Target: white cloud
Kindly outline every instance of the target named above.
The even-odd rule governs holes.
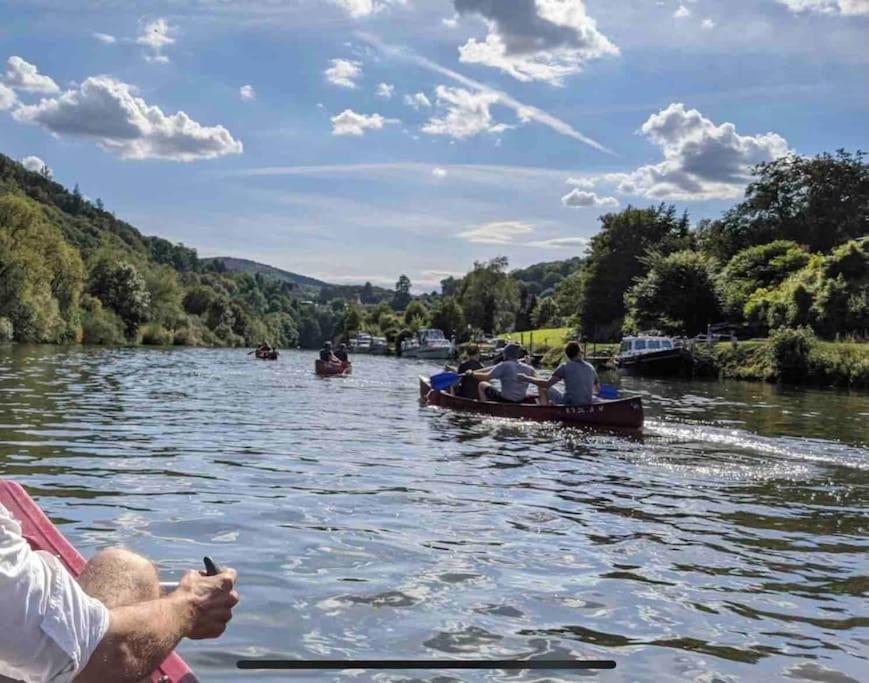
[[[790,152],[787,141],[778,134],[770,132],[753,136],[739,135],[731,122],[717,125],[704,117],[695,109],[687,110],[683,103],[672,103],[665,109],[649,117],[639,131],[663,150],[664,160],[657,164],[643,166],[630,173],[614,173],[601,176],[603,180],[617,184],[619,192],[647,197],[698,200],[718,198],[731,198],[740,196],[748,180],[751,167],[761,162],[773,160]]]
[[[404,95],[404,103],[409,106],[417,110],[421,108],[429,108],[432,106],[430,101],[425,94],[421,92],[417,92],[415,95]]]
[[[239,90],[239,95],[242,100],[248,101],[256,99],[256,93],[252,85],[246,84],[241,86]]]
[[[146,61],[157,63],[167,63],[171,60],[163,53],[164,49],[176,42],[174,35],[178,27],[170,26],[164,17],[145,23],[140,34],[136,39],[136,43],[152,50],[152,54],[145,54]]]
[[[701,28],[705,30],[709,30],[713,29],[716,25],[714,21],[709,18],[705,18],[701,24]]]
[[[394,93],[394,85],[389,84],[382,82],[378,84],[376,92],[377,96],[386,99],[391,99]]]
[[[21,159],[22,166],[30,171],[39,173],[44,169],[46,165],[44,161],[38,157],[30,155]]]
[[[438,178],[443,178],[447,176],[448,172],[444,169],[439,167],[435,167],[432,171],[432,175]]]
[[[95,32],[91,35],[97,40],[105,44],[114,44],[118,41],[115,36],[108,34],[99,32]]]
[[[330,119],[333,125],[332,135],[345,135],[360,136],[364,135],[366,129],[381,129],[385,124],[394,122],[393,120],[385,118],[377,113],[369,115],[357,113],[348,109]]]
[[[169,115],[164,114],[159,107],[147,104],[141,97],[137,97],[132,86],[107,76],[88,77],[77,89],[70,90],[54,98],[43,99],[38,105],[22,106],[14,111],[13,116],[18,121],[39,124],[54,134],[90,138],[102,147],[127,159],[162,159],[178,161],[191,161],[241,153],[243,149],[242,143],[234,139],[224,126],[204,126],[190,118],[182,111]]]
[[[577,178],[571,177],[567,179],[566,183],[575,187],[582,189],[590,190],[594,188],[596,181],[594,178]]]
[[[587,62],[609,55],[618,55],[618,48],[597,29],[595,20],[588,16],[582,0],[512,0],[508,2],[493,2],[489,0],[454,0],[455,9],[461,15],[474,14],[481,15],[488,26],[488,33],[482,43],[472,38],[459,48],[460,61],[487,65],[501,70],[522,81],[540,80],[560,85],[563,78],[579,72]]]
[[[16,104],[17,100],[15,92],[10,88],[0,83],[0,111],[9,109]]]
[[[386,9],[391,5],[400,4],[405,4],[406,0],[330,0],[335,4],[342,8],[347,14],[353,18],[361,18],[370,16],[378,13]]]
[[[864,15],[869,14],[869,0],[778,0],[780,4],[787,6],[791,11],[796,13],[807,12],[827,14],[839,14],[847,16]]]
[[[6,85],[16,90],[39,93],[52,94],[59,92],[60,88],[50,77],[38,73],[37,67],[18,56],[11,56],[8,60],[3,81]]]
[[[448,28],[453,29],[457,27],[459,22],[459,15],[452,15],[454,16],[443,18],[441,24]]]
[[[615,197],[609,196],[600,197],[595,193],[574,188],[569,193],[562,197],[561,202],[566,207],[576,208],[599,207],[616,207],[620,204]]]
[[[673,17],[678,19],[682,18],[686,18],[691,15],[691,11],[684,5],[680,5],[676,11],[674,12]]]
[[[437,104],[446,109],[446,114],[440,117],[434,116],[423,126],[422,131],[432,135],[445,135],[457,139],[461,139],[483,133],[501,133],[509,127],[503,124],[494,124],[489,108],[500,100],[498,95],[490,92],[473,93],[461,88],[450,88],[439,84],[436,89]]]
[[[587,247],[589,243],[589,239],[585,237],[568,237],[554,238],[546,240],[540,240],[527,242],[526,245],[540,248],[557,249],[567,249],[574,250]]]
[[[534,229],[532,225],[521,221],[497,221],[478,225],[457,235],[458,237],[470,242],[483,244],[506,245],[513,244],[516,238],[531,233]]]
[[[411,62],[421,67],[444,76],[477,92],[493,95],[498,98],[499,103],[514,110],[523,122],[531,120],[547,127],[559,134],[581,142],[603,152],[611,152],[607,148],[582,133],[563,120],[558,118],[547,112],[531,105],[527,105],[517,100],[504,91],[497,90],[445,67],[405,48],[385,44],[373,35],[360,32],[356,34],[371,45],[376,47],[387,56]]]
[[[357,88],[355,80],[361,76],[362,72],[360,62],[341,59],[331,59],[332,66],[324,71],[327,80],[334,85],[347,88]]]

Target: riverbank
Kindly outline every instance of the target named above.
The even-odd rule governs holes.
[[[726,379],[847,388],[869,390],[869,343],[824,341],[811,338],[800,339],[795,348],[793,339],[771,338],[719,343],[710,346],[699,344],[692,349],[690,362],[686,365],[685,374],[693,377]],[[555,368],[563,359],[562,347],[556,347],[535,350],[544,353],[541,365],[547,368]],[[596,344],[595,352],[615,354],[618,344]],[[593,353],[590,344],[586,353]]]

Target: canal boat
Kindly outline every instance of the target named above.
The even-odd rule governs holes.
[[[644,420],[641,397],[634,397],[600,401],[587,406],[540,405],[532,398],[522,404],[475,400],[432,389],[430,378],[419,376],[420,398],[428,404],[459,411],[472,412],[502,418],[512,418],[543,422],[558,422],[566,425],[633,430],[641,430]]]
[[[86,564],[86,560],[47,517],[37,504],[18,483],[8,480],[0,480],[0,502],[21,525],[23,535],[33,549],[45,551],[56,557],[74,577],[78,577]],[[149,678],[152,683],[197,683],[198,679],[184,661],[177,653],[172,653]]]
[[[626,336],[622,338],[619,350],[615,357],[614,361],[618,369],[645,375],[671,375],[680,373],[687,368],[690,358],[686,349],[676,340],[653,331],[639,334],[635,336]]]
[[[352,370],[352,364],[349,362],[328,362],[317,359],[315,361],[315,374],[322,376],[343,376],[351,374]]]
[[[407,358],[416,358],[430,360],[448,360],[454,357],[454,348],[452,342],[446,338],[443,332],[438,329],[421,329],[416,332],[414,336],[404,340],[401,345],[401,356]]]

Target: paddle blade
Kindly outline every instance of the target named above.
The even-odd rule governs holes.
[[[618,390],[615,386],[607,384],[601,384],[600,389],[598,396],[603,399],[617,399],[619,396]]]
[[[431,376],[430,380],[432,389],[439,391],[444,391],[450,388],[462,379],[462,375],[454,372],[443,372]]]

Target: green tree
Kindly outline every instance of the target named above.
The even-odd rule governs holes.
[[[532,316],[532,323],[535,329],[558,326],[560,322],[558,306],[553,297],[545,297],[539,300]]]
[[[700,243],[703,249],[723,259],[728,259],[737,252],[750,246],[780,240],[789,240],[805,246],[811,251],[828,251],[842,242],[869,234],[869,165],[865,160],[866,154],[860,151],[853,154],[840,150],[833,154],[825,153],[812,157],[791,155],[758,165],[753,171],[754,179],[746,188],[745,199],[700,233]]]
[[[703,252],[683,250],[666,255],[653,251],[641,259],[649,270],[625,293],[625,302],[628,313],[625,323],[626,331],[634,332],[645,329],[656,328],[670,334],[685,334],[692,335],[707,329],[707,325],[720,319],[721,312],[715,287],[715,261]]]
[[[413,300],[407,306],[404,313],[403,320],[405,326],[413,330],[418,329],[427,325],[429,317],[429,313],[425,304],[418,300]]]
[[[395,290],[392,301],[392,308],[396,311],[403,311],[408,305],[412,298],[410,293],[411,285],[411,281],[406,275],[402,274],[396,283]]]
[[[642,258],[650,249],[665,254],[692,246],[687,214],[678,216],[675,207],[661,204],[659,206],[640,209],[629,206],[621,212],[607,214],[601,217],[601,230],[592,238],[587,257],[582,269],[558,295],[560,306],[570,309],[565,294],[572,291],[576,299],[576,308],[569,313],[576,313],[584,336],[595,341],[605,341],[615,336],[619,331],[625,312],[624,294],[636,279],[644,275],[650,266]]]
[[[510,330],[514,327],[516,313],[520,306],[519,284],[507,274],[508,261],[506,257],[498,257],[486,263],[475,262],[474,267],[462,280],[457,299],[464,313],[466,322],[488,334]]]
[[[461,307],[454,297],[450,296],[444,296],[437,304],[432,311],[431,316],[431,324],[433,328],[442,330],[448,338],[454,336],[461,338],[465,332],[465,321],[463,312]]]
[[[724,312],[732,319],[738,320],[743,318],[745,306],[752,294],[760,288],[774,287],[782,282],[789,276],[805,267],[811,255],[791,241],[778,240],[771,243],[750,247],[736,254],[723,269],[718,278],[718,290]]]
[[[127,339],[134,339],[139,325],[149,320],[151,298],[144,278],[135,266],[127,262],[114,263],[102,259],[92,270],[90,280],[90,293],[97,297],[104,305],[112,309],[124,322]]]

